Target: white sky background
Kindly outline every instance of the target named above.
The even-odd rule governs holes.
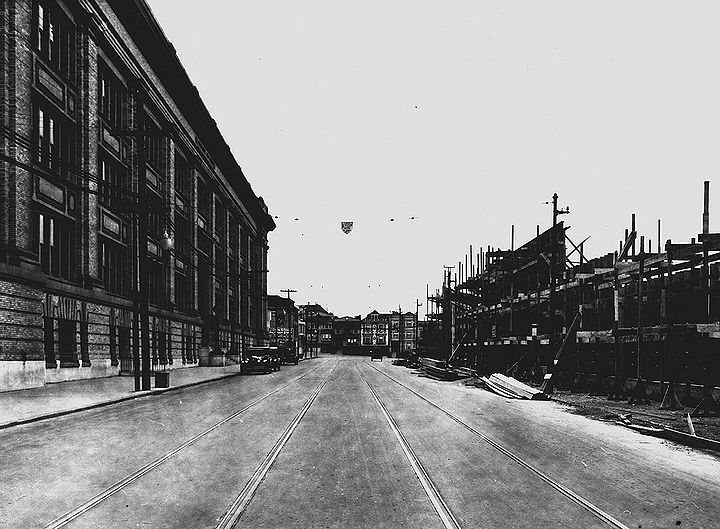
[[[684,243],[702,231],[702,181],[711,180],[711,231],[720,231],[718,161],[720,110],[718,2],[448,1],[293,1],[147,0],[258,195],[264,197],[278,225],[269,237],[269,294],[290,287],[297,303],[319,302],[337,315],[367,314],[371,310],[413,309],[417,298],[424,304],[426,282],[432,291],[441,285],[443,265],[457,264],[473,246],[509,248],[511,225],[515,223],[516,247],[551,225],[551,207],[543,204],[557,191],[560,207],[570,206],[571,214],[559,217],[572,227],[568,234],[576,243],[590,235],[584,251],[592,258],[615,250],[635,211],[640,234],[657,244],[657,218],[663,219],[662,238]],[[339,230],[342,219],[356,222],[350,236]]]

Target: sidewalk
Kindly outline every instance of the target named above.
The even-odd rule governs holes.
[[[170,371],[170,388],[165,388],[134,392],[134,378],[130,376],[118,376],[49,384],[44,387],[6,392],[0,392],[0,429],[62,415],[132,399],[144,397],[233,376],[240,375],[240,365],[222,367],[194,367]]]

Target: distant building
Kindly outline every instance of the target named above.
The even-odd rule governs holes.
[[[334,349],[333,336],[333,314],[324,309],[320,304],[308,304],[299,307],[299,317],[304,322],[305,332],[304,344],[307,356],[316,356],[321,353],[332,353]]]
[[[334,349],[336,353],[347,355],[361,354],[361,316],[354,317],[348,316],[335,318],[333,323],[334,331]]]
[[[383,350],[384,354],[389,355],[390,351],[389,338],[389,319],[387,314],[378,313],[375,309],[361,321],[361,346],[363,354],[368,354],[379,349]]]
[[[290,346],[294,350],[298,350],[298,310],[293,300],[289,298],[276,295],[267,295],[268,313],[268,324],[267,331],[269,338],[269,342],[271,346]]]
[[[407,354],[408,352],[416,350],[417,344],[417,323],[415,313],[411,312],[399,313],[401,312],[393,312],[389,315],[390,329],[390,349],[393,356],[401,355],[399,353]]]

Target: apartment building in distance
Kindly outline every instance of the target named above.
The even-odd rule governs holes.
[[[389,315],[380,313],[376,309],[365,317],[361,322],[361,346],[363,353],[369,355],[373,352],[382,351],[384,354],[389,356],[390,351],[389,330]]]
[[[0,114],[3,131],[0,158],[0,391],[38,386],[64,380],[110,376],[135,370],[131,352],[137,340],[138,299],[148,301],[149,343],[140,353],[152,356],[152,369],[194,366],[220,356],[239,355],[247,344],[267,343],[266,272],[268,233],[276,227],[261,196],[257,197],[145,0],[8,0],[0,3],[2,69],[0,73]]]
[[[394,311],[389,314],[390,332],[390,349],[392,356],[402,356],[407,354],[411,351],[415,351],[417,346],[417,324],[415,312],[406,312]]]
[[[334,352],[333,333],[333,314],[328,311],[319,304],[307,304],[299,306],[299,318],[304,323],[305,335],[303,340],[302,340],[306,357],[310,357]]]
[[[334,334],[334,350],[336,354],[352,355],[361,354],[361,316],[352,316],[336,317],[333,322]]]

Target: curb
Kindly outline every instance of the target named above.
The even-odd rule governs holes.
[[[202,380],[167,388],[157,388],[144,391],[83,406],[76,408],[68,409],[41,415],[34,416],[0,424],[0,430],[8,429],[13,427],[59,417],[106,406],[131,400],[138,399],[150,396],[163,394],[167,392],[183,389],[217,381],[237,376],[243,373],[237,372],[210,379]]]

